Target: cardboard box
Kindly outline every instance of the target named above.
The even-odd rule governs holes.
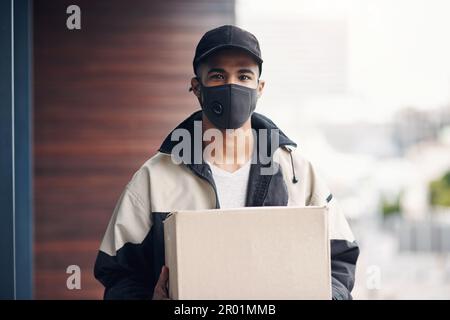
[[[327,207],[314,207],[267,207],[190,211],[181,211],[170,213],[164,222],[165,246],[165,262],[169,269],[169,296],[173,299],[331,299],[331,278]]]

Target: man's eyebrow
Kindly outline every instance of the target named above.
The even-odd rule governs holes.
[[[241,69],[237,72],[242,73],[250,73],[254,75],[255,75],[254,71],[250,69]]]
[[[215,72],[220,73],[225,73],[225,70],[221,68],[211,68],[210,70],[209,68],[208,74],[211,73]]]

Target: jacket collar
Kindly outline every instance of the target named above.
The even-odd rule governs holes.
[[[250,177],[246,202],[246,206],[260,206],[265,204],[268,189],[273,179],[273,175],[260,175],[261,167],[266,165],[261,164],[258,157],[256,162],[251,165]],[[276,150],[271,150],[271,129],[276,129],[273,134],[278,134],[279,147],[285,147],[289,146],[294,148],[298,145],[291,140],[268,118],[258,113],[253,113],[251,120],[252,128],[257,129],[267,129],[267,153],[271,158]],[[202,121],[202,111],[197,111],[182,122],[166,137],[159,149],[161,153],[171,154],[174,147],[178,142],[171,139],[173,132],[178,129],[183,129],[188,131],[193,138],[194,134],[194,121]],[[193,173],[209,182],[215,191],[216,209],[220,207],[216,186],[209,165],[202,160],[202,164],[195,164],[194,161],[186,165]],[[274,203],[278,205],[286,205],[287,201],[286,199],[282,202]],[[191,143],[191,154],[194,155],[194,143]],[[280,171],[276,176],[280,180],[281,175]],[[279,190],[285,190],[285,188],[278,187]],[[260,144],[256,143],[257,147]]]
[[[267,135],[267,151],[272,155],[277,150],[271,150],[271,130],[275,130],[274,133],[278,135],[279,142],[279,146],[288,146],[297,147],[297,144],[290,139],[268,118],[261,114],[254,112],[251,118],[251,122],[252,128],[257,130],[262,129],[266,129]],[[164,140],[162,144],[159,149],[160,152],[168,154],[171,154],[173,147],[180,142],[171,140],[172,134],[175,130],[184,129],[188,131],[192,137],[194,134],[194,121],[202,121],[202,112],[203,111],[199,110],[190,115],[188,118],[183,121],[174,129],[171,132]],[[191,143],[191,147],[194,148],[194,143]]]

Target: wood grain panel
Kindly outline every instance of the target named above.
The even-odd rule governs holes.
[[[143,162],[155,153],[162,140],[176,124],[198,108],[197,101],[188,91],[192,70],[191,64],[196,44],[203,33],[213,27],[234,22],[234,1],[210,0],[171,0],[159,1],[89,0],[73,1],[35,0],[34,5],[34,141],[35,257],[35,297],[39,299],[97,299],[102,297],[103,289],[93,277],[93,266],[100,242],[116,202],[125,185]],[[82,290],[68,290],[66,286],[66,267],[73,264],[80,265],[82,273]],[[76,3],[81,9],[82,30],[71,31],[66,28],[66,7]]]

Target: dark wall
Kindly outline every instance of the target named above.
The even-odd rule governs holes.
[[[16,0],[14,1],[0,1],[0,221],[0,299],[30,299],[32,295],[32,216],[31,199],[32,195],[31,134],[31,49],[32,45],[31,36],[31,0]]]
[[[187,91],[192,73],[191,63],[196,44],[203,33],[214,26],[234,22],[234,1],[210,0],[172,0],[156,1],[94,0],[72,1],[36,0],[34,4],[34,128],[35,256],[35,298],[101,298],[103,289],[93,277],[93,266],[99,245],[116,202],[125,185],[143,162],[155,153],[161,141],[177,123],[199,107],[196,99]],[[74,3],[81,7],[81,30],[67,30],[66,25],[66,7]],[[81,290],[68,290],[66,286],[66,268],[73,264],[80,266],[82,275]]]

